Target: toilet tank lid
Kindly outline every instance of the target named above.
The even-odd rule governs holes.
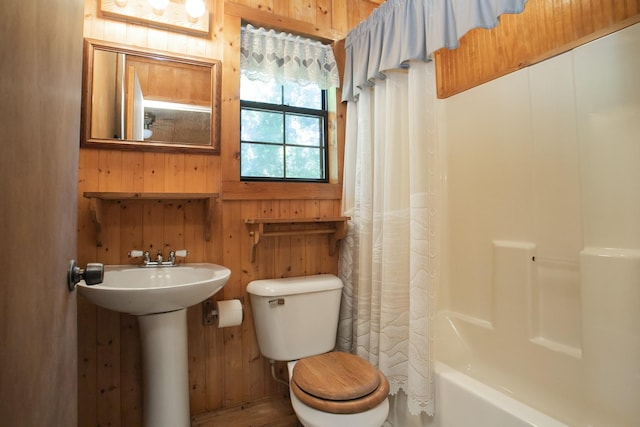
[[[294,277],[273,279],[263,279],[250,282],[247,286],[247,292],[254,295],[270,297],[273,296],[282,296],[307,293],[332,290],[341,289],[343,285],[342,281],[334,275],[330,274],[318,274],[320,275]]]

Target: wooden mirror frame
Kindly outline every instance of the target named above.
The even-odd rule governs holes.
[[[81,116],[81,147],[149,151],[203,153],[218,154],[220,150],[220,112],[221,72],[222,66],[221,61],[217,60],[164,52],[146,48],[134,47],[121,44],[85,38],[84,45],[82,105]],[[175,62],[181,64],[195,65],[211,68],[211,132],[209,144],[189,144],[178,141],[174,142],[144,141],[121,139],[96,138],[91,136],[92,125],[91,127],[93,88],[93,75],[94,53],[96,49],[118,53],[122,53],[144,58]]]

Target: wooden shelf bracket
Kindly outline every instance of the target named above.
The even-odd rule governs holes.
[[[102,225],[103,221],[102,214],[102,199],[96,198],[90,198],[90,210],[91,218],[95,226],[96,246],[101,247],[102,245]]]
[[[300,235],[313,235],[324,234],[328,235],[329,245],[329,254],[334,256],[337,251],[339,243],[346,235],[347,229],[347,222],[350,218],[346,217],[320,218],[316,217],[314,218],[253,218],[245,219],[245,223],[249,229],[249,235],[252,243],[251,262],[255,262],[257,247],[263,237],[270,237]]]

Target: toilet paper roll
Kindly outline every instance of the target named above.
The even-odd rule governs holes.
[[[242,303],[237,299],[232,300],[219,301],[214,305],[216,305],[215,309],[217,313],[216,318],[216,326],[220,328],[241,325],[243,318]]]

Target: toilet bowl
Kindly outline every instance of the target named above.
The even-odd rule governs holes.
[[[251,282],[247,287],[250,298],[256,335],[261,354],[270,360],[288,361],[290,395],[293,408],[300,422],[306,427],[381,427],[389,412],[388,394],[389,386],[384,375],[362,358],[348,353],[333,351],[335,346],[341,296],[343,284],[339,278],[330,274],[274,279],[264,279]]]
[[[389,388],[388,381],[380,372],[363,359],[347,353],[332,352],[288,363],[291,402],[295,413],[301,423],[306,427],[339,427],[382,426],[388,414],[389,406],[387,395]]]

